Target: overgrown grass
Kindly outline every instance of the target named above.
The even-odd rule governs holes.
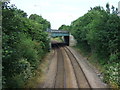
[[[89,57],[91,55],[90,50],[86,47],[84,45],[84,48],[82,44],[76,44],[78,45],[74,46],[74,48],[78,49],[81,54],[86,57]]]
[[[86,49],[83,48],[82,45],[78,45],[78,44],[72,48],[76,49],[79,53],[80,52],[81,55],[83,56],[94,66],[101,72],[103,71],[103,69],[99,62],[98,63],[97,56],[94,54],[93,56],[91,52]]]
[[[46,55],[39,65],[38,67],[35,71],[34,76],[30,78],[24,86],[26,88],[37,88],[41,87],[44,83],[47,70],[49,65],[50,59],[51,56],[52,58],[53,52],[52,50],[51,52],[46,54]]]

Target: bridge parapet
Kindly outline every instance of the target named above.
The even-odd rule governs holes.
[[[47,29],[47,32],[49,32],[51,36],[51,37],[62,36],[69,36],[69,31],[57,30],[51,29]]]

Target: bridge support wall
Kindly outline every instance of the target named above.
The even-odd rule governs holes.
[[[73,35],[70,35],[69,38],[69,46],[76,46],[77,41],[75,39]]]
[[[70,40],[69,36],[64,36],[64,42],[65,42],[67,46],[69,46],[69,42]]]

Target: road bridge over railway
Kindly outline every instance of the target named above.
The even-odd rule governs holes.
[[[69,31],[59,30],[51,29],[47,29],[47,32],[49,32],[49,36],[52,37],[63,37],[64,38],[64,42],[69,46],[69,40],[70,42],[69,38],[70,34]]]
[[[63,36],[69,36],[69,32],[68,31],[58,30],[53,30],[52,29],[51,34],[52,37]]]

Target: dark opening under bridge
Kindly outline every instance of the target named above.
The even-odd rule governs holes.
[[[68,46],[69,44],[69,35],[70,35],[69,31],[60,30],[48,29],[47,28],[47,32],[49,32],[49,36],[52,37],[64,37],[64,41]]]

